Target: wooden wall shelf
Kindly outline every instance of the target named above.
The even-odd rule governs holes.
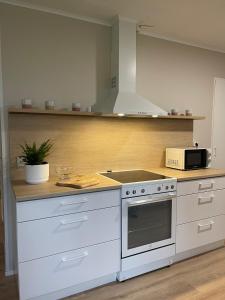
[[[31,114],[48,115],[69,116],[77,116],[94,117],[98,117],[119,118],[131,118],[158,119],[162,119],[193,120],[202,120],[206,118],[203,116],[179,116],[181,115],[173,116],[164,116],[144,115],[128,115],[120,116],[117,114],[109,114],[93,112],[78,112],[62,110],[57,110],[27,109],[11,108],[8,110],[9,114]]]

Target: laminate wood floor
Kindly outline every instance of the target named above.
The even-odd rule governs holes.
[[[69,300],[113,300],[117,299],[124,300],[207,300],[225,300],[225,248],[222,248],[203,255],[195,257],[160,270],[128,280],[122,283],[115,283],[86,292],[77,296],[66,298]]]

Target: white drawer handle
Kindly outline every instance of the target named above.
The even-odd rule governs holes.
[[[198,233],[207,231],[211,230],[214,223],[214,221],[211,221],[207,224],[198,224],[198,232],[200,232]]]
[[[60,203],[62,207],[63,206],[69,206],[83,204],[88,202],[88,200],[83,200],[85,201],[75,202],[62,202]]]
[[[83,218],[76,220],[68,221],[62,220],[60,221],[61,225],[67,225],[71,224],[84,222],[88,221],[88,216],[84,216]]]
[[[210,182],[200,183],[199,184],[199,190],[212,189],[214,184],[216,183],[213,181]]]
[[[198,204],[200,205],[205,204],[212,203],[215,196],[213,195],[212,195],[208,197],[198,197]]]
[[[69,262],[73,261],[80,260],[88,256],[88,252],[86,250],[83,254],[78,256],[69,258],[65,257],[64,257],[60,260],[65,263],[65,262]]]

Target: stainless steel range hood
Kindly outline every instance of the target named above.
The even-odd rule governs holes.
[[[122,18],[116,17],[113,24],[112,31],[112,63],[111,67],[112,77],[112,86],[110,98],[110,105],[107,107],[113,107],[113,113],[122,114],[161,115],[167,115],[167,112],[154,104],[149,100],[141,96],[136,93],[136,26],[136,22]]]

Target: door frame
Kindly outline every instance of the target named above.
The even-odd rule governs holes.
[[[213,88],[213,95],[212,108],[212,112],[211,135],[211,142],[212,158],[212,167],[214,167],[214,163],[216,156],[216,149],[214,137],[214,128],[215,112],[214,114],[215,110],[216,100],[215,94],[216,88],[216,82],[219,78],[219,80],[223,79],[225,83],[225,78],[221,77],[214,77]]]
[[[217,77],[215,77],[213,83],[213,94],[212,109],[212,113],[211,134],[211,141],[212,157],[212,165],[213,167],[213,163],[215,158],[215,148],[214,143],[215,145],[214,138],[214,121],[215,117],[214,119],[215,102],[215,93],[216,83]]]
[[[0,182],[2,190],[3,212],[4,239],[4,251],[5,275],[7,276],[15,274],[15,267],[14,263],[15,255],[14,257],[15,238],[13,235],[13,226],[14,222],[13,220],[15,213],[14,214],[15,209],[13,209],[13,202],[10,184],[10,179],[8,151],[8,123],[7,125],[8,117],[8,111],[7,107],[4,102],[3,79],[2,54],[2,50],[1,27],[0,29],[0,123],[0,134],[1,160],[2,172]]]

